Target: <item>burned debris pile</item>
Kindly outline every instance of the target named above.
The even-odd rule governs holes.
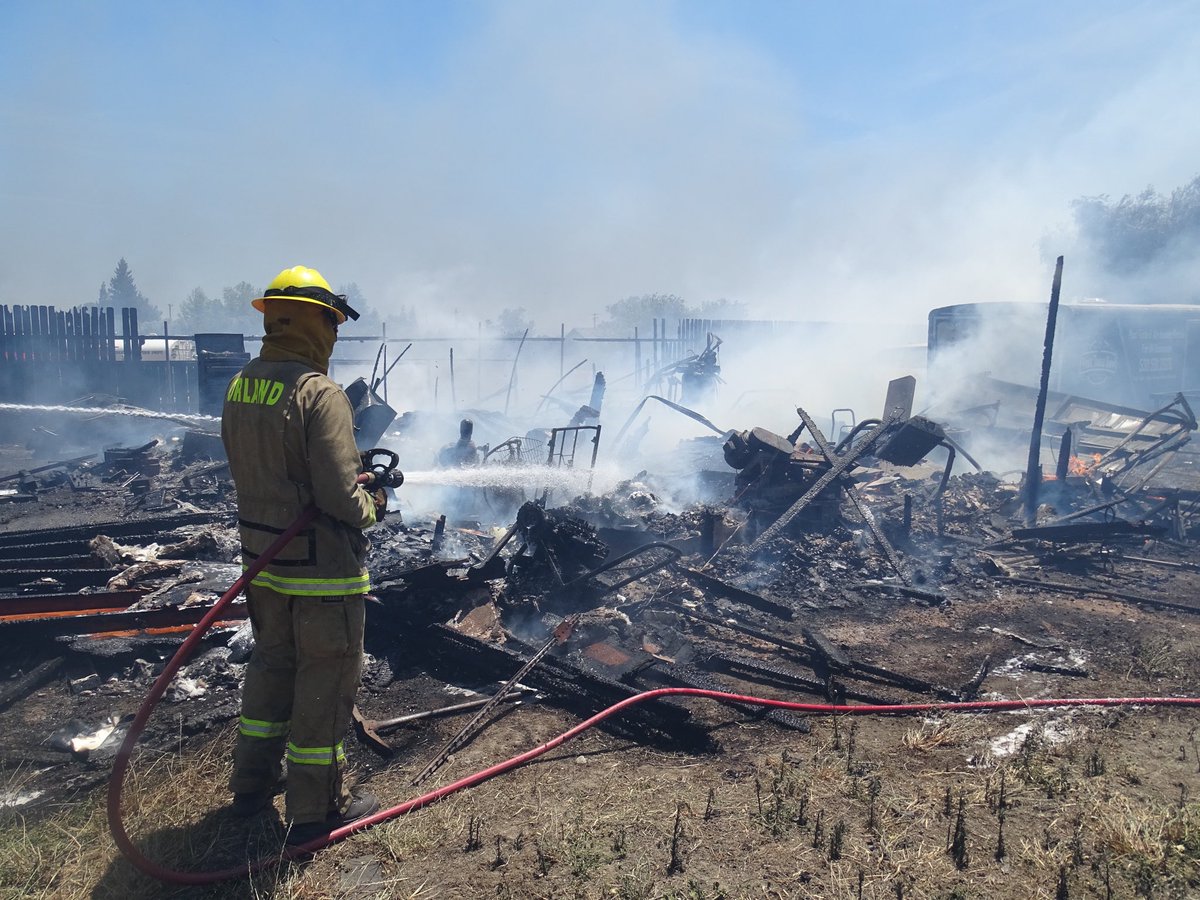
[[[913,380],[892,384],[882,414],[827,436],[803,407],[786,436],[760,426],[722,432],[714,446],[726,471],[709,470],[706,499],[680,506],[672,475],[644,471],[601,492],[508,492],[507,519],[490,521],[484,488],[453,486],[456,516],[391,516],[373,530],[366,666],[359,719],[362,742],[386,752],[394,729],[433,718],[440,700],[396,693],[413,673],[485,693],[522,672],[514,691],[584,716],[648,688],[682,686],[815,699],[828,703],[975,699],[1015,672],[1067,679],[1088,675],[1086,659],[1045,632],[1019,631],[984,611],[1002,592],[1102,597],[1175,613],[1200,613],[1200,606],[1172,593],[1172,580],[1200,570],[1191,560],[1200,492],[1189,441],[1197,424],[1183,396],[1152,412],[1122,409],[1074,397],[1053,397],[1046,432],[1055,438],[1045,476],[1035,482],[978,464],[993,443],[1013,443],[1031,398],[1025,389],[990,381],[980,386],[983,402],[966,410],[912,415]],[[171,650],[240,572],[232,486],[213,436],[189,431],[180,438],[56,460],[29,459],[0,478],[0,640],[7,646],[0,703],[5,766],[35,762],[60,791],[102,779],[104,753]],[[237,685],[252,641],[243,604],[234,604],[167,696],[170,722],[147,732],[151,745],[209,731],[237,716]],[[632,739],[692,750],[717,748],[710,720],[681,702],[661,700],[635,707],[605,724]],[[510,465],[587,469],[603,458],[598,423],[544,430],[537,461],[512,459]],[[939,655],[896,652],[894,620],[901,609],[915,609],[974,637],[970,645]],[[528,435],[479,450],[474,465],[484,469],[537,439]],[[725,711],[803,733],[809,723],[794,714]],[[1035,522],[1022,516],[1034,496]]]

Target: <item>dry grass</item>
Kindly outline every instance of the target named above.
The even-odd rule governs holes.
[[[1107,774],[1087,776],[1081,748],[1031,741],[1022,758],[968,765],[989,735],[1010,728],[1010,720],[972,720],[914,728],[896,719],[862,723],[853,738],[845,722],[819,721],[807,737],[783,735],[768,726],[749,734],[746,749],[712,757],[679,757],[625,746],[598,734],[525,768],[363,833],[322,853],[306,865],[291,865],[249,881],[173,894],[184,898],[447,898],[464,896],[711,900],[758,896],[856,899],[860,882],[866,900],[891,900],[899,883],[906,897],[1053,897],[1061,868],[1067,868],[1073,896],[1104,896],[1102,865],[1110,862],[1114,896],[1129,896],[1139,882],[1170,889],[1154,896],[1187,896],[1200,882],[1200,809],[1197,804],[1145,799],[1147,786],[1127,783],[1114,762]],[[130,791],[129,828],[148,855],[160,862],[204,870],[278,848],[280,834],[264,824],[250,830],[220,815],[229,741],[222,735],[206,748],[140,760]],[[0,898],[162,897],[164,889],[118,858],[97,796],[27,828],[14,816],[0,832]],[[945,815],[948,787],[954,808],[964,798],[969,865],[959,871],[946,848],[954,816]],[[409,796],[410,766],[400,764],[373,777],[371,787],[385,799]],[[522,720],[532,741],[557,731],[557,714],[542,709]],[[1006,858],[995,860],[1000,776],[1006,791]],[[1022,774],[1064,773],[1068,782],[1050,799],[1039,776],[1026,781]],[[481,746],[474,757],[457,761],[447,781],[497,755]],[[357,868],[370,872],[370,884],[349,888],[343,880]],[[838,859],[831,853],[831,831],[839,822],[845,831]],[[684,871],[668,874],[672,842],[676,842]],[[1179,770],[1194,772],[1190,758]],[[681,830],[672,831],[678,808]]]
[[[927,752],[935,749],[964,747],[977,742],[985,731],[986,727],[978,716],[959,715],[935,719],[923,719],[917,726],[906,729],[902,738],[902,744],[906,749]]]

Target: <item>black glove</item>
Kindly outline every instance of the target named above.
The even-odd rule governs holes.
[[[383,487],[379,487],[370,492],[374,501],[376,514],[376,521],[381,521],[387,512],[387,495],[386,491]]]

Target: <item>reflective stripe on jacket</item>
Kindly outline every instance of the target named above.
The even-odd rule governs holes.
[[[252,582],[286,595],[329,596],[367,593],[371,585],[363,564],[369,545],[361,530],[375,522],[375,508],[370,493],[354,482],[362,465],[354,440],[352,411],[348,398],[337,384],[302,361],[268,361],[257,357],[230,382],[223,410],[222,435],[236,487],[243,565],[250,565],[309,505],[315,504],[321,513],[312,525],[292,540]]]

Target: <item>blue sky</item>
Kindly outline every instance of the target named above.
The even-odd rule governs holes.
[[[243,279],[260,285],[286,264],[315,264],[336,284],[355,281],[377,306],[408,304],[471,322],[507,306],[525,306],[543,329],[591,322],[591,314],[628,295],[665,291],[698,303],[723,297],[744,301],[755,315],[777,318],[921,317],[932,305],[974,299],[1045,297],[1054,253],[1068,252],[1066,294],[1113,292],[1071,259],[1070,202],[1078,196],[1172,189],[1200,175],[1200,4],[1176,2],[710,2],[137,3],[8,1],[0,6],[0,247],[0,302],[89,303],[119,257],[127,257],[144,292],[165,309],[199,285],[211,293]]]

